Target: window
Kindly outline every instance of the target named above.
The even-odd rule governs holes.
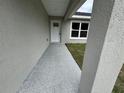
[[[72,30],[71,37],[78,37],[79,35],[79,31],[76,31]]]
[[[79,30],[80,24],[81,23],[73,23],[72,25],[72,29],[74,29]]]
[[[89,22],[72,22],[71,27],[71,37],[69,38],[74,39],[82,39],[87,38],[87,34],[89,29]]]
[[[53,23],[53,27],[58,27],[59,25],[59,23]]]

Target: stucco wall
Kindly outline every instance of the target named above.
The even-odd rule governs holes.
[[[37,62],[49,44],[49,21],[48,16],[43,7],[40,0],[0,0],[0,93],[16,93],[16,92],[33,67]]]
[[[114,62],[118,63],[117,62],[117,57],[116,55],[113,56],[114,51],[110,51],[112,50],[116,50],[115,45],[116,43],[118,46],[118,39],[115,38],[117,37],[114,37],[116,33],[115,32],[113,37],[113,34],[111,33],[108,34],[111,36],[107,36],[106,33],[107,31],[113,32],[120,28],[109,30],[108,30],[109,22],[111,17],[111,13],[113,8],[114,0],[94,0],[94,4],[92,16],[89,32],[86,49],[83,64],[83,69],[82,73],[81,82],[79,90],[79,93],[106,93],[110,93],[110,86],[108,85],[112,85],[111,80],[113,80],[114,76],[113,75],[115,74],[114,70],[111,69],[112,65],[117,71],[116,66],[116,64],[114,67]],[[91,92],[91,91],[94,86],[93,87],[94,80],[96,77],[96,73],[99,72],[98,70],[100,62],[101,59],[103,64],[104,62],[105,64],[99,67],[103,68],[102,69],[101,73],[103,74],[101,76],[99,73],[100,82],[96,82],[98,83],[97,87],[97,89],[99,85],[99,89],[95,90],[98,92]],[[101,55],[103,52],[104,47],[106,50],[104,54],[104,57],[101,57]],[[109,41],[109,38],[108,41],[105,40],[106,37],[112,37]],[[113,71],[114,74],[111,73],[107,74],[106,73],[110,72]],[[109,45],[110,44],[105,45],[106,42],[109,43],[111,44]],[[110,76],[112,78],[107,78],[109,79],[105,78]],[[111,41],[113,42],[113,40],[115,44],[112,44]],[[116,60],[113,61],[112,59],[116,59]],[[108,82],[108,80],[109,80],[111,81]],[[116,23],[115,20],[114,22]],[[114,24],[113,27],[115,26]],[[114,19],[116,19],[115,17]],[[108,91],[109,89],[109,92]]]
[[[84,21],[86,20],[74,20],[70,19],[72,20],[67,20],[63,22],[62,26],[61,35],[61,42],[64,43],[86,43],[87,41],[87,39],[70,39],[70,29],[71,21]],[[88,23],[89,21],[90,20],[87,21]]]
[[[120,1],[121,0],[115,0],[111,16],[106,35],[104,44],[100,58],[100,59],[97,71],[91,93],[112,93],[113,88],[115,84],[115,82],[122,67],[124,63],[124,0]],[[109,0],[109,4],[110,2],[112,0]]]

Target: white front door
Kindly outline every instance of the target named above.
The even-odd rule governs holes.
[[[52,20],[51,23],[51,43],[59,43],[60,41],[60,29],[61,21],[57,20]]]

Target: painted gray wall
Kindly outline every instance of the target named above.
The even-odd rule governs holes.
[[[43,53],[48,46],[49,44],[49,40],[47,42],[47,39],[49,39],[49,22],[48,16],[42,5],[40,0],[0,0],[0,93],[16,93],[16,92],[33,67],[36,64]]]
[[[71,21],[85,21],[83,20],[76,20],[70,19],[72,20],[67,20],[62,23],[61,37],[61,42],[64,43],[86,43],[87,41],[87,39],[70,39],[70,29]]]
[[[124,6],[123,7],[124,2],[123,0],[119,1],[121,0],[96,0],[94,2],[93,14],[92,15],[90,30],[89,33],[89,37],[87,41],[87,46],[84,59],[83,71],[82,72],[81,82],[79,90],[79,93],[111,93],[117,77],[124,61],[124,57],[123,53],[124,49],[124,26],[124,22],[123,18],[124,14],[123,12]],[[113,4],[114,5],[114,9],[113,6]],[[115,1],[115,5],[114,2]],[[112,15],[111,13],[112,11]]]

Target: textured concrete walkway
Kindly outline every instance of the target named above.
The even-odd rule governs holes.
[[[44,54],[40,60],[34,68],[28,77],[24,82],[24,83],[21,87],[18,93],[77,93],[80,80],[81,72],[79,68],[72,57],[65,45],[59,44],[51,44]]]

